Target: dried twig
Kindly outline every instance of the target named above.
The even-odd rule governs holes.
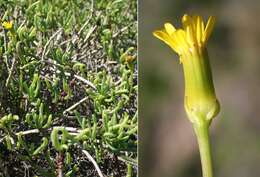
[[[132,24],[129,25],[124,27],[117,32],[118,33],[113,34],[112,38],[113,37],[114,39],[116,37],[121,33],[127,30]]]
[[[96,90],[96,88],[94,84],[82,77],[77,75],[74,75],[75,78],[83,82],[91,87],[95,90]]]
[[[11,68],[10,68],[8,76],[6,82],[5,86],[8,87],[9,83],[10,83],[10,79],[14,70],[14,68],[16,61],[16,56],[14,56],[12,62]]]
[[[97,171],[99,176],[101,177],[105,177],[102,173],[97,163],[94,159],[89,153],[88,151],[84,150],[82,150],[82,151],[92,163]]]
[[[78,75],[74,74],[73,76],[78,80],[82,81],[83,82],[95,90],[96,90],[96,88],[94,84],[82,77]],[[43,60],[43,62],[54,65],[54,66],[61,67],[62,69],[63,65],[61,65],[55,62],[52,61],[54,60],[50,60],[51,59],[47,60]],[[68,72],[65,72],[66,77],[67,76],[71,76],[72,74]]]
[[[122,161],[122,162],[130,164],[137,167],[138,166],[136,161],[133,159],[129,157],[125,156],[118,156],[118,160]]]
[[[50,43],[56,36],[57,35],[64,29],[61,28],[55,32],[50,38],[45,45],[42,53],[41,59],[43,62],[44,59],[46,50]]]
[[[79,105],[84,102],[89,98],[87,97],[86,97],[82,99],[68,108],[64,111],[63,112],[64,116],[67,112],[69,112],[75,108]]]
[[[91,10],[90,8],[91,13],[89,17],[83,25],[79,31],[78,34],[79,36],[81,34],[83,30],[87,25],[92,18],[94,10],[93,11],[94,5],[94,0],[91,0]]]
[[[94,31],[97,27],[97,25],[91,27],[86,35],[86,37],[85,37],[83,42],[85,43],[89,38],[90,36]]]
[[[95,90],[96,90],[96,88],[94,84],[82,77],[78,75],[74,74],[73,76],[78,80],[79,80],[83,82]],[[63,68],[64,66],[57,63],[50,59],[46,60],[43,60],[43,62],[54,65],[55,66]],[[71,76],[72,74],[68,72],[65,72],[66,77],[67,76]]]
[[[96,90],[96,88],[94,84],[82,77],[78,75],[73,75],[76,79],[82,81],[83,82],[95,90]],[[65,72],[65,75],[70,76],[71,76],[71,74],[67,72]]]

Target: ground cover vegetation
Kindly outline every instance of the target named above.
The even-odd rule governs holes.
[[[0,16],[1,20],[0,39],[0,176],[6,177],[35,176],[116,176],[136,176],[137,170],[137,71],[136,61],[137,29],[136,25],[137,15],[137,5],[135,0],[91,0],[6,0],[0,2]]]

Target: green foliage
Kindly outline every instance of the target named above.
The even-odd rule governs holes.
[[[24,170],[21,164],[25,164],[30,167],[28,173],[32,176],[56,176],[58,165],[57,153],[62,156],[62,169],[64,176],[85,176],[91,172],[95,171],[93,165],[89,165],[86,170],[84,166],[86,156],[79,150],[84,149],[88,151],[101,167],[105,162],[105,160],[113,156],[126,157],[135,161],[137,154],[137,99],[136,30],[136,1],[117,0],[109,1],[103,0],[93,1],[75,0],[77,1],[51,0],[44,1],[40,0],[8,0],[0,2],[1,21],[13,21],[12,29],[0,29],[0,142],[0,175],[19,176],[24,175]],[[122,161],[123,171],[125,175],[131,170],[129,164]],[[5,149],[15,162],[5,161],[4,155]],[[103,173],[108,176],[116,174],[116,169],[110,171],[105,169]],[[10,166],[16,167],[11,170]],[[6,172],[1,172],[4,168]]]

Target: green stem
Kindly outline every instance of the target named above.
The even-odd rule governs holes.
[[[209,137],[209,123],[201,123],[203,124],[195,125],[194,123],[195,134],[196,132],[199,148],[201,160],[202,169],[203,177],[213,177],[212,161],[211,156],[211,151]]]
[[[132,165],[131,164],[127,164],[127,177],[132,177],[133,170],[132,169]]]

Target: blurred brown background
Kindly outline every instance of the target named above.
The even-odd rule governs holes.
[[[212,150],[214,163],[215,177],[260,177],[260,171],[260,47],[260,1],[256,0],[214,0],[192,0],[188,1],[180,0],[141,0],[139,4],[139,139],[139,177],[201,177],[201,170],[198,149],[194,134],[191,125],[186,116],[183,105],[184,83],[182,69],[177,55],[165,44],[152,36],[152,32],[156,29],[162,29],[164,22],[170,22],[179,28],[183,13],[203,15],[205,21],[211,15],[215,15],[217,19],[216,27],[209,41],[208,47],[216,92],[221,104],[221,112],[213,121],[211,128],[211,134]]]

